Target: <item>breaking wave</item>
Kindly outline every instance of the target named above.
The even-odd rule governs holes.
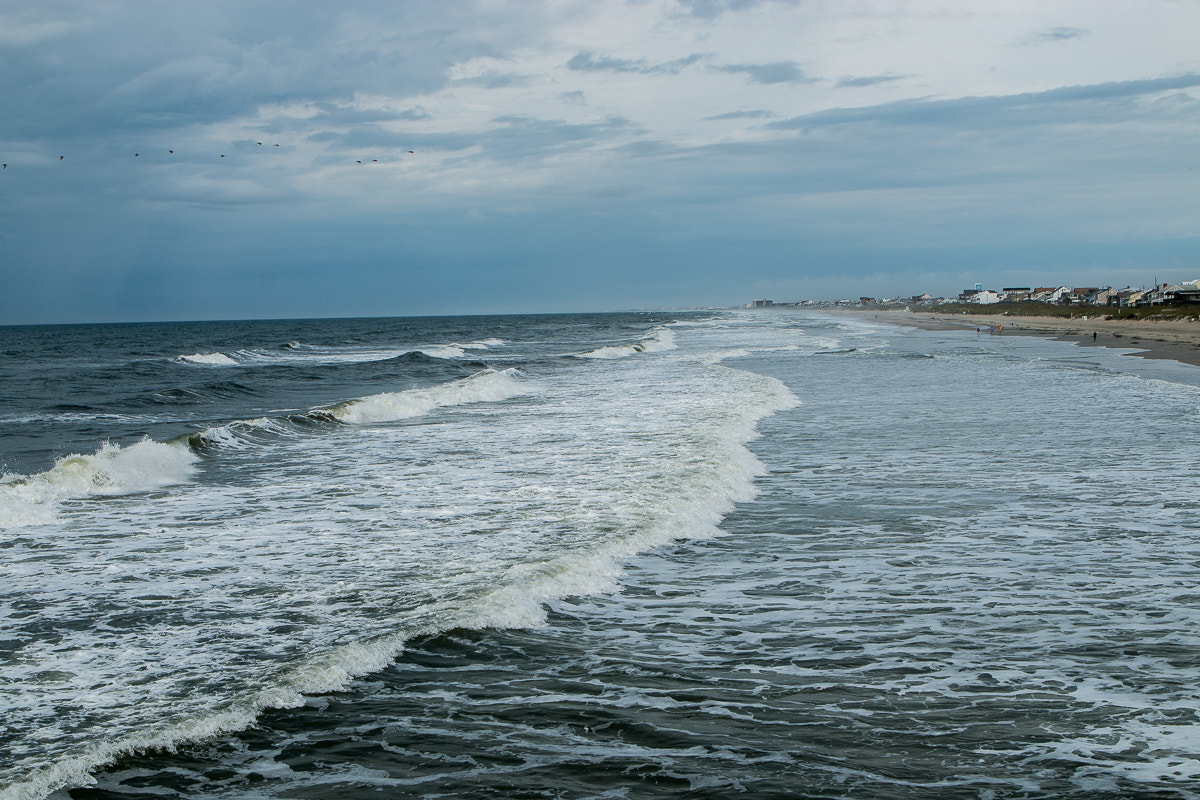
[[[346,401],[330,407],[316,408],[309,411],[278,418],[262,418],[239,420],[180,437],[171,444],[182,443],[199,452],[217,448],[240,449],[290,432],[333,424],[364,424],[392,422],[421,416],[439,408],[508,399],[529,392],[528,384],[519,380],[515,369],[500,371],[488,369],[466,378],[432,386],[374,395]]]
[[[497,338],[488,338],[463,344],[456,343],[408,348],[370,349],[358,348],[319,347],[292,341],[273,349],[243,349],[227,353],[221,352],[199,353],[178,356],[173,359],[176,363],[193,366],[216,367],[259,366],[273,364],[348,364],[381,361],[414,354],[420,354],[433,358],[450,360],[468,357],[471,351],[479,351],[503,346],[506,342]]]
[[[498,371],[488,369],[467,378],[435,386],[392,393],[384,393],[354,400],[319,411],[338,421],[353,424],[364,424],[390,422],[421,416],[437,408],[481,402],[492,402],[504,400],[526,393],[528,387],[517,379],[517,371],[513,369]]]
[[[185,482],[192,473],[197,456],[185,447],[146,440],[125,447],[107,442],[93,455],[74,454],[60,458],[50,470],[32,476],[6,475],[0,478],[0,527],[15,527],[49,523],[56,518],[58,505],[62,500],[95,496],[116,496],[148,491]]]
[[[606,359],[617,359],[647,352],[661,352],[671,350],[676,348],[674,331],[664,327],[654,329],[648,337],[634,344],[603,347],[578,355],[583,358]]]
[[[197,353],[190,355],[182,355],[176,358],[177,362],[205,366],[236,366],[239,362],[227,355],[217,352],[205,354]]]

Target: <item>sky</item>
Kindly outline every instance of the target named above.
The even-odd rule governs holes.
[[[0,187],[0,324],[598,311],[743,305],[750,301],[956,294],[966,287],[1142,285],[1200,279],[1200,3],[1192,0],[571,0],[200,2],[0,2]]]

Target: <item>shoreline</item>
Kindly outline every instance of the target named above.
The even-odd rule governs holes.
[[[1100,347],[1138,351],[1122,354],[1151,359],[1165,359],[1200,367],[1200,322],[1190,321],[1106,320],[1099,316],[1094,319],[1024,316],[1005,316],[966,314],[943,314],[919,311],[869,311],[846,310],[836,312],[876,319],[893,324],[932,330],[1004,328],[1001,335],[1013,334],[1039,336],[1089,347]]]

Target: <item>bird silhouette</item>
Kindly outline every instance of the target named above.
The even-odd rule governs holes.
[[[365,163],[376,164],[381,163],[380,159],[376,158],[367,162],[360,160],[355,161],[356,164],[361,165]],[[57,157],[60,162],[65,160],[65,154],[61,154]],[[2,163],[0,169],[7,170],[8,164],[6,163]],[[136,158],[141,157],[141,152],[136,152],[132,155]],[[168,154],[175,155],[175,149],[168,149]],[[277,148],[281,147],[281,143],[273,143],[272,146]],[[406,154],[415,155],[415,150],[408,150]],[[259,141],[255,143],[261,147],[266,143]],[[227,154],[220,154],[218,158],[225,159]],[[1191,172],[1191,167],[1187,169]]]

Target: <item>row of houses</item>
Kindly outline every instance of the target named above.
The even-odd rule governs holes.
[[[1200,279],[1176,284],[1161,284],[1149,289],[1128,287],[1123,289],[1107,287],[1007,287],[998,291],[985,289],[979,283],[972,289],[963,290],[957,297],[935,297],[927,293],[910,297],[890,298],[861,297],[856,300],[779,302],[768,299],[753,300],[749,307],[849,306],[894,305],[898,306],[929,305],[958,302],[984,305],[1005,302],[1037,302],[1063,305],[1100,306],[1119,308],[1200,303]]]
[[[984,289],[979,284],[973,289],[964,290],[957,298],[958,302],[981,304],[992,304],[1000,302],[1039,302],[1066,305],[1102,306],[1124,308],[1169,304],[1200,303],[1200,280],[1174,284],[1162,284],[1149,289],[1098,287],[1010,287],[997,291]]]

